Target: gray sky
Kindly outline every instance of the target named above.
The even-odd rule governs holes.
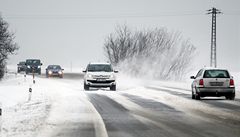
[[[205,14],[207,9],[214,7],[221,9],[224,14],[217,17],[217,58],[218,66],[228,68],[234,71],[240,71],[240,1],[238,0],[147,0],[58,0],[0,0],[0,11],[4,19],[9,22],[11,30],[16,33],[16,41],[21,48],[16,56],[12,56],[9,61],[9,64],[14,64],[27,58],[40,58],[44,65],[53,64],[60,64],[69,68],[72,61],[73,67],[83,67],[90,61],[104,61],[103,48],[104,39],[112,32],[117,24],[126,24],[135,29],[162,27],[166,27],[170,30],[178,31],[182,32],[184,38],[189,40],[197,47],[198,51],[194,64],[196,68],[205,66],[209,66],[210,58],[210,44],[211,22],[211,16]]]

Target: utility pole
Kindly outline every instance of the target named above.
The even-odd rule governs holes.
[[[217,65],[216,50],[216,18],[217,14],[221,14],[222,12],[219,10],[213,7],[212,9],[206,10],[209,12],[206,14],[212,14],[212,24],[211,39],[211,52],[210,61],[210,65],[211,67],[215,67],[216,69]]]

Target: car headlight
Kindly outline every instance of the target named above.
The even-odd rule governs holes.
[[[49,73],[51,76],[52,72],[53,71],[48,71],[48,75]]]
[[[114,78],[114,75],[112,74],[111,73],[110,78]]]
[[[62,74],[62,71],[58,71],[59,74]]]
[[[38,66],[38,68],[41,68],[41,66]]]
[[[30,66],[29,65],[26,67],[30,69]]]
[[[88,79],[89,78],[92,78],[92,75],[91,74],[87,74]]]

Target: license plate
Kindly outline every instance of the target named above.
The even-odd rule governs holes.
[[[106,81],[106,79],[97,79],[97,81]]]
[[[223,86],[223,82],[210,82],[210,85],[213,86]]]

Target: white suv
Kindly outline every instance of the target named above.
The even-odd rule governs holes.
[[[216,68],[203,68],[198,72],[196,76],[191,76],[191,79],[194,79],[192,85],[192,99],[196,99],[198,100],[202,98],[200,97],[213,96],[217,97],[224,96],[226,97],[226,99],[234,100],[235,96],[235,89],[233,77],[229,74],[228,70],[224,69]]]
[[[116,73],[119,71],[114,71],[111,64],[109,63],[89,63],[86,69],[86,70],[82,71],[85,73],[84,80],[84,88],[85,90],[89,90],[90,87],[110,87],[110,90],[116,91],[116,77],[114,73]]]

